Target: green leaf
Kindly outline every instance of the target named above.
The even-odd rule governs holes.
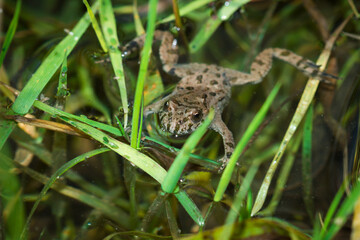
[[[101,0],[100,9],[100,19],[106,43],[109,49],[110,58],[114,72],[116,81],[117,81],[120,92],[121,99],[122,105],[124,112],[124,126],[126,129],[128,118],[128,103],[126,87],[123,67],[121,53],[119,49],[119,41],[117,35],[117,30],[115,18],[111,2],[110,0]]]
[[[280,88],[281,84],[277,83],[267,98],[265,102],[252,121],[246,130],[241,139],[237,145],[224,171],[222,175],[214,197],[214,201],[217,202],[221,200],[227,187],[230,182],[232,174],[236,165],[237,161],[245,147],[250,139],[262,122],[265,117],[267,112],[276,96]]]
[[[141,53],[141,57],[139,73],[136,87],[134,103],[132,123],[131,136],[131,145],[133,148],[137,148],[138,142],[141,137],[141,133],[139,129],[140,119],[142,119],[143,114],[141,110],[143,102],[143,97],[144,83],[146,78],[149,59],[151,52],[152,45],[154,32],[155,28],[156,14],[156,9],[158,0],[150,0],[149,5],[148,20],[145,41],[143,49]]]

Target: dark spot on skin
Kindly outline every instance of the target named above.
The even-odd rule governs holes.
[[[128,49],[126,50],[138,49],[139,47],[138,43],[135,41],[131,41],[133,42],[128,43],[126,48]]]
[[[251,71],[256,71],[256,69],[255,68],[251,68]]]
[[[220,73],[216,73],[216,77],[220,78],[221,76],[221,74]]]
[[[193,125],[192,123],[189,123],[188,127],[188,131],[193,130],[191,129]]]
[[[318,70],[313,70],[311,74],[311,76],[317,76],[319,72]]]
[[[192,75],[195,74],[191,71],[189,70],[185,73],[188,75]]]
[[[180,90],[184,90],[184,88],[179,86],[177,88]]]
[[[194,87],[186,87],[187,90],[194,90]]]
[[[212,96],[216,96],[216,94],[217,93],[213,92],[208,93]]]
[[[168,48],[167,53],[172,55],[173,54],[177,54],[177,51],[174,49],[169,49]]]
[[[215,67],[217,71],[221,70],[219,69],[221,68],[217,66]]]
[[[297,62],[296,65],[297,66],[301,65],[304,61],[305,61],[307,60],[303,58]]]
[[[207,68],[205,68],[203,72],[204,73],[208,72],[210,70]]]
[[[259,59],[255,59],[255,61],[254,62],[261,66],[265,65],[264,64],[264,62]]]
[[[225,80],[223,80],[223,85],[228,86],[230,84],[229,81]],[[235,79],[236,79],[236,78],[235,77]]]
[[[178,132],[180,127],[180,125],[176,125],[175,130],[175,132]]]
[[[286,56],[290,55],[290,51],[282,51],[280,55],[281,56]]]
[[[167,124],[167,129],[170,129],[170,123]]]
[[[228,142],[225,144],[231,148],[234,148],[234,144],[230,142]]]
[[[321,65],[317,65],[311,61],[305,59],[303,60],[306,60],[306,65],[317,69],[320,68]]]
[[[226,154],[227,158],[230,158],[232,154],[231,152],[227,152]]]
[[[205,92],[202,96],[203,99],[205,100],[207,98],[207,94]]]
[[[219,99],[219,102],[223,101],[225,98],[226,97],[223,97]]]
[[[172,68],[167,72],[171,75],[175,75],[175,73],[176,69],[174,68]]]
[[[211,80],[210,83],[211,85],[215,85],[218,84],[218,81],[214,80]]]
[[[200,84],[202,82],[203,76],[202,75],[198,75],[196,78],[199,82]]]

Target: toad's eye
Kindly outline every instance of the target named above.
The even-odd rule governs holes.
[[[169,103],[170,102],[166,101],[163,106],[163,111],[168,111]]]
[[[201,111],[195,111],[192,116],[191,119],[194,123],[197,123],[201,121],[202,119],[203,114],[202,113]]]

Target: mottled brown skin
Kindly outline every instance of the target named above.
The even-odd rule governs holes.
[[[271,68],[273,57],[280,59],[292,65],[304,73],[305,75],[312,76],[326,77],[328,75],[318,71],[318,66],[309,60],[303,58],[286,49],[276,48],[269,48],[262,51],[255,59],[251,65],[251,73],[245,73],[213,65],[209,65],[196,63],[184,64],[178,64],[178,47],[171,33],[160,31],[155,31],[154,39],[161,41],[159,52],[164,71],[170,74],[181,78],[175,89],[171,94],[156,102],[146,107],[145,114],[157,113],[159,117],[161,128],[166,131],[176,136],[185,135],[189,134],[196,130],[206,117],[211,107],[215,109],[215,116],[210,126],[210,128],[217,132],[222,136],[225,153],[221,160],[223,163],[222,168],[226,165],[234,149],[234,142],[232,134],[222,120],[221,115],[224,108],[227,105],[231,95],[231,87],[237,85],[243,85],[249,83],[259,83],[264,78]],[[134,51],[137,51],[143,46],[145,35],[141,35],[123,47],[123,55],[125,56]]]

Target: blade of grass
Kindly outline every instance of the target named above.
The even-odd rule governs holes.
[[[149,157],[139,152],[135,149],[130,146],[119,141],[109,136],[101,131],[90,126],[82,123],[71,120],[65,117],[59,117],[64,121],[77,128],[114,151],[125,158],[138,167],[144,171],[156,180],[161,183],[165,177],[166,173],[166,170],[153,160]]]
[[[50,106],[44,103],[39,101],[35,101],[33,106],[43,111],[48,113],[54,117],[60,117],[60,116],[79,121],[90,125],[97,128],[115,135],[116,136],[123,136],[120,130],[117,128],[103,123],[88,119],[84,116],[78,116],[68,113],[65,112]]]
[[[187,194],[185,191],[181,190],[180,191],[175,193],[175,195],[181,204],[189,215],[200,227],[204,226],[204,219],[202,216],[200,211],[195,204]]]
[[[93,84],[91,84],[91,77],[87,68],[81,65],[80,64],[77,68],[77,74],[81,87],[80,93],[84,102],[88,105],[96,109],[103,114],[106,120],[109,124],[111,123],[111,119],[110,112],[106,106],[99,100],[95,92],[95,90]]]
[[[286,184],[292,167],[295,160],[296,152],[298,151],[302,138],[301,134],[297,136],[289,150],[289,153],[286,160],[283,165],[276,182],[273,196],[267,208],[262,211],[261,210],[261,215],[263,215],[272,216],[278,205],[280,200]]]
[[[188,5],[183,6],[179,9],[180,15],[181,16],[183,16],[193,11],[197,10],[197,9],[206,5],[211,2],[213,2],[213,0],[199,0],[195,1],[192,1],[187,4]],[[164,23],[169,22],[175,20],[175,16],[176,15],[172,14],[158,22],[159,23]]]
[[[134,20],[135,28],[137,35],[138,36],[146,33],[145,32],[145,31],[141,22],[141,21],[137,7],[137,0],[134,0],[133,3],[133,16]]]
[[[278,82],[272,90],[265,102],[252,121],[246,130],[241,139],[237,145],[222,175],[219,183],[214,197],[214,201],[217,202],[221,200],[226,189],[231,179],[232,174],[236,165],[236,163],[241,154],[251,137],[255,132],[265,117],[267,112],[276,96],[281,86],[282,85]]]
[[[139,132],[139,119],[142,118],[143,114],[141,110],[141,106],[143,102],[143,96],[144,84],[147,72],[147,69],[151,52],[153,38],[155,26],[156,16],[156,11],[158,0],[150,0],[149,5],[148,20],[145,41],[143,49],[141,53],[141,57],[139,73],[136,87],[134,103],[132,123],[131,136],[131,147],[136,148],[139,141],[138,138],[141,138],[141,132]]]
[[[177,223],[177,219],[173,211],[173,208],[171,207],[171,203],[169,199],[166,199],[165,204],[164,202],[165,206],[166,216],[168,221],[168,225],[170,230],[171,236],[172,234],[173,239],[179,239],[179,233],[181,232],[179,228]]]
[[[312,135],[313,113],[313,104],[311,104],[308,110],[305,120],[303,135],[302,152],[302,171],[303,193],[303,198],[309,218],[313,221],[314,216],[313,209],[314,211],[312,196],[311,198],[312,188],[312,170],[311,166],[312,162]]]
[[[100,20],[102,27],[106,43],[109,49],[109,53],[111,62],[114,72],[116,81],[117,81],[120,92],[121,100],[124,113],[124,127],[126,128],[128,120],[128,103],[126,87],[123,67],[121,53],[119,49],[119,41],[117,35],[117,29],[113,10],[112,5],[110,0],[101,0],[100,11]]]
[[[236,10],[250,1],[251,0],[232,0],[234,1],[229,1],[225,2],[224,6],[220,8],[217,14],[216,18],[210,16],[206,22],[197,34],[192,41],[189,46],[190,53],[193,53],[199,50],[202,46],[212,35],[222,22],[228,20]]]
[[[305,114],[314,96],[320,81],[315,78],[310,78],[307,83],[296,110],[283,139],[278,151],[273,160],[264,179],[256,198],[253,209],[251,215],[255,215],[262,207],[265,201],[268,189],[275,171],[288,144],[294,134]],[[332,47],[337,37],[348,22],[350,18],[349,16],[335,31],[327,42],[324,49],[318,59],[316,64],[321,66],[319,70],[324,71],[328,60],[330,56]]]
[[[208,162],[208,163],[213,165],[216,166],[216,169],[214,167],[213,171],[214,170],[219,169],[217,168],[221,166],[221,163],[217,162],[217,161],[206,158],[205,157],[190,153],[190,157],[193,158],[201,160],[201,162]],[[156,139],[152,138],[148,136],[147,136],[144,138],[150,141],[154,142],[166,148],[170,151],[175,152],[179,152],[180,150],[180,149],[169,145],[162,142]]]
[[[213,119],[215,114],[214,109],[210,109],[209,113],[205,120],[200,126],[200,127],[195,130],[186,141],[185,143],[172,164],[162,184],[162,190],[168,193],[173,193],[174,189],[175,189],[183,171],[189,159],[191,153],[207,130]]]
[[[21,115],[27,113],[30,108],[40,93],[53,75],[61,64],[63,60],[64,54],[65,52],[69,55],[89,25],[90,21],[88,14],[86,13],[80,20],[68,36],[63,39],[55,48],[43,62],[33,75],[19,95],[15,102],[12,106],[12,110],[16,113]],[[94,12],[98,10],[98,1],[96,1],[92,8]]]
[[[247,172],[245,177],[242,182],[239,190],[236,195],[230,211],[227,216],[225,221],[225,225],[231,225],[230,229],[223,229],[223,233],[220,235],[222,235],[224,240],[230,239],[232,233],[233,225],[236,221],[237,217],[240,212],[241,206],[242,208],[243,201],[247,195],[248,191],[249,193],[251,183],[252,183],[256,173],[257,173],[259,167],[262,162],[267,159],[271,156],[276,152],[278,146],[276,145],[275,145],[260,155],[252,162],[251,166]],[[251,205],[253,203],[247,202],[247,205]]]
[[[23,229],[25,222],[25,208],[22,201],[21,188],[20,182],[17,175],[13,170],[13,161],[1,152],[0,155],[0,190],[2,206],[2,219],[1,228],[6,231],[5,236],[1,234],[6,239],[19,239],[22,228]]]
[[[107,149],[109,148],[101,148],[86,153],[79,156],[69,161],[60,167],[50,178],[46,183],[44,186],[32,208],[29,214],[25,225],[22,232],[22,239],[25,239],[26,232],[29,226],[32,217],[35,212],[36,209],[47,192],[55,182],[56,180],[70,169],[79,163],[84,161],[94,156],[111,150]]]
[[[346,222],[347,217],[351,214],[353,210],[355,205],[360,198],[360,185],[358,181],[357,184],[352,188],[351,192],[344,201],[341,205],[331,224],[328,229],[328,231],[323,232],[327,234],[321,239],[328,240],[333,239],[335,235]]]
[[[108,48],[105,42],[105,40],[98,23],[94,14],[90,6],[87,1],[88,0],[83,0],[83,4],[84,3],[86,7],[91,20],[92,26],[98,39],[101,46],[104,52],[108,52]]]
[[[21,4],[22,2],[21,0],[17,0],[15,10],[14,15],[11,21],[7,32],[5,36],[4,42],[1,49],[0,58],[0,68],[1,68],[3,61],[11,43],[13,38],[16,31],[17,26],[20,12],[21,8]]]
[[[90,21],[88,14],[86,13],[80,20],[69,35],[62,40],[54,49],[42,63],[27,83],[22,91],[15,101],[11,108],[14,113],[21,115],[26,114],[29,110],[38,96],[61,64],[63,60],[64,54],[65,52],[69,55],[89,25]],[[2,136],[0,139],[0,150],[4,144],[16,125],[14,122],[8,121],[0,121],[0,136]],[[97,11],[99,4],[97,0],[92,6],[93,12]]]
[[[176,0],[172,0],[173,14],[174,12],[175,18],[175,24],[177,28],[182,29],[182,24],[179,10],[178,1]]]
[[[61,67],[58,84],[57,92],[56,97],[57,95],[57,104],[55,105],[61,105],[56,107],[63,110],[66,99],[67,95],[68,97],[67,84],[67,68],[68,70],[67,63],[67,55],[65,52],[64,57]]]
[[[314,238],[316,240],[324,239],[325,234],[328,232],[329,226],[333,218],[338,208],[339,210],[339,205],[341,201],[345,191],[345,187],[344,184],[343,184],[338,191],[335,196],[328,210],[326,215],[319,235],[315,235]]]
[[[125,158],[148,174],[161,184],[164,180],[166,175],[166,170],[153,160],[130,146],[119,141],[107,135],[99,130],[85,124],[71,120],[65,117],[59,117],[64,121],[77,128],[90,136],[99,142],[103,144]],[[203,224],[203,220],[201,214],[199,210],[189,197],[183,193],[175,194],[175,195],[188,213],[198,225]]]

